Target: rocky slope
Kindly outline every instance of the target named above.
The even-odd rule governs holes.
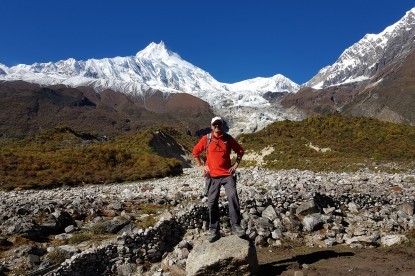
[[[378,34],[368,34],[359,41],[344,51],[335,63],[320,70],[317,75],[305,84],[305,86],[319,89],[372,79],[376,74],[392,64],[398,64],[404,60],[415,48],[414,40],[415,36],[415,7],[405,14],[403,18],[394,24],[388,27],[382,32]]]
[[[326,114],[338,111],[345,114],[373,117],[386,121],[398,123],[415,124],[414,112],[415,108],[415,75],[414,71],[415,65],[414,61],[415,49],[415,8],[407,12],[400,21],[388,27],[382,32],[378,34],[368,34],[358,42],[345,50],[335,63],[322,69],[295,94],[287,95],[282,104],[286,107],[297,107],[310,114]]]
[[[81,132],[97,133],[103,135],[113,136],[135,131],[148,127],[174,126],[194,134],[197,130],[204,128],[210,124],[210,120],[214,115],[208,104],[198,98],[186,93],[167,94],[154,90],[149,90],[146,96],[132,96],[106,89],[98,93],[89,87],[83,87],[73,88],[61,85],[44,87],[37,84],[18,81],[16,82],[0,82],[0,105],[2,109],[0,116],[0,137],[9,138],[22,138],[40,131],[64,125]]]

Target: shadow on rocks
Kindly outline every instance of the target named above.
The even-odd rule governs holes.
[[[7,273],[11,271],[5,267],[1,265],[0,266],[0,276],[4,276],[8,275]]]
[[[36,226],[29,230],[21,234],[20,235],[25,238],[36,242],[42,242],[42,243],[51,241],[50,240],[50,235],[56,234],[56,230],[54,228],[46,227],[47,226],[36,225]]]
[[[165,241],[163,242],[165,242],[163,250],[163,254],[166,253],[172,252],[178,244],[182,241],[187,230],[183,227],[181,226],[176,229],[177,231],[175,235],[170,235],[166,236]],[[191,249],[193,248],[189,248],[187,249]]]
[[[331,250],[326,250],[324,251],[320,251],[302,255],[295,256],[291,258],[269,263],[263,264],[259,266],[259,275],[279,275],[293,266],[297,266],[299,267],[303,264],[312,264],[321,260],[340,257],[345,256],[352,256],[355,254],[351,252],[338,252]]]

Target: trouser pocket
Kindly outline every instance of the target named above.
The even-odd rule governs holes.
[[[211,184],[211,180],[212,180],[210,176],[208,175],[206,176],[205,177],[205,185],[204,189],[203,196],[207,197],[208,196],[208,192]]]

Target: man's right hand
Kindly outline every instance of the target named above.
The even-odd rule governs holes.
[[[209,173],[209,167],[205,165],[202,165],[198,167],[206,173]]]

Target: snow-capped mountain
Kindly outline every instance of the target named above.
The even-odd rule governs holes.
[[[397,62],[404,59],[415,47],[415,8],[413,8],[400,20],[396,23],[388,27],[382,32],[378,34],[368,34],[358,42],[345,50],[335,63],[322,69],[308,82],[304,85],[317,89],[344,84],[363,81],[371,78],[380,70],[389,64]]]
[[[277,75],[271,78],[258,78],[233,84],[221,83],[214,79],[210,74],[182,59],[179,55],[168,50],[163,42],[158,43],[152,43],[134,56],[97,59],[91,59],[84,61],[78,61],[72,58],[56,62],[38,63],[27,65],[22,64],[8,68],[0,64],[0,79],[7,80],[22,80],[44,85],[63,84],[73,87],[86,86],[91,86],[100,91],[108,88],[113,90],[132,95],[140,95],[149,91],[158,90],[171,93],[184,92],[194,95],[208,102],[213,107],[218,108],[232,106],[266,106],[270,104],[261,95],[267,91],[275,92],[296,92],[300,86],[281,75]]]
[[[409,11],[397,22],[378,34],[367,34],[359,41],[344,51],[335,63],[322,69],[295,94],[288,94],[280,103],[285,107],[295,107],[310,114],[326,114],[334,112],[356,116],[362,116],[373,117],[385,121],[415,125],[415,104],[413,100],[415,96],[415,41],[415,7]]]

